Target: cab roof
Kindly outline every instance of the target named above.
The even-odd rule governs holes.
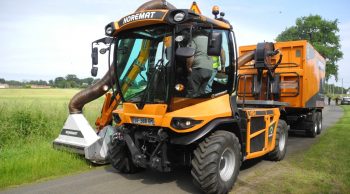
[[[126,30],[135,28],[139,28],[152,25],[161,24],[176,25],[186,23],[195,23],[195,22],[208,25],[208,27],[212,26],[213,28],[228,29],[232,28],[230,24],[226,22],[217,19],[213,19],[197,13],[190,9],[177,9],[173,10],[161,9],[157,9],[153,10],[147,10],[140,12],[136,12],[121,18],[121,19],[111,23],[106,26],[105,31],[106,29],[106,35],[111,36],[116,36],[120,32]],[[176,22],[174,19],[174,15],[181,12],[185,14],[183,21]],[[110,34],[107,33],[107,28],[111,28]]]

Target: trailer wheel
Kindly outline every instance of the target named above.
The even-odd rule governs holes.
[[[317,134],[321,134],[322,130],[322,112],[317,112],[317,126],[318,124],[317,129]]]
[[[288,127],[287,123],[283,120],[279,120],[277,127],[275,145],[275,149],[267,155],[267,158],[272,161],[278,161],[282,160],[285,156],[287,148],[288,132]]]
[[[112,140],[109,145],[108,152],[109,157],[108,158],[110,162],[114,169],[121,173],[125,173],[130,174],[135,173],[141,170],[142,168],[137,167],[133,164],[132,160],[131,155],[125,142],[114,140]]]
[[[217,131],[211,135],[198,145],[194,152],[194,157],[192,160],[192,167],[191,174],[192,174],[194,183],[202,189],[206,193],[228,193],[231,189],[234,184],[239,173],[239,167],[240,169],[242,159],[241,146],[237,137],[233,133],[225,131]]]
[[[309,121],[313,123],[312,124],[306,131],[306,132],[308,136],[313,138],[317,136],[318,129],[317,114],[318,116],[317,112],[313,112],[311,116],[311,121]]]

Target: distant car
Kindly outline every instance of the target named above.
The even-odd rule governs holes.
[[[341,105],[345,105],[345,104],[349,105],[350,103],[350,97],[343,97],[341,101]]]

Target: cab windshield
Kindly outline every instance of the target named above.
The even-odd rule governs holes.
[[[168,75],[171,70],[171,63],[167,60],[170,54],[172,30],[169,26],[153,26],[151,27],[144,28],[137,30],[133,29],[119,34],[116,46],[114,50],[114,59],[116,59],[116,71],[119,83],[118,87],[122,96],[125,101],[134,102],[141,104],[150,103],[166,103],[169,96],[169,86]]]

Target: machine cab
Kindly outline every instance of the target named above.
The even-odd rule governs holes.
[[[234,112],[230,105],[232,100],[231,94],[235,93],[237,77],[235,41],[231,25],[222,18],[212,19],[188,9],[181,9],[165,10],[159,9],[157,10],[147,10],[134,13],[107,25],[105,29],[107,37],[101,40],[109,43],[108,49],[112,68],[114,68],[114,77],[115,98],[120,99],[123,103],[122,107],[113,111],[113,119],[118,125],[131,124],[165,127],[177,132],[188,132],[195,131],[219,117],[231,117]],[[199,108],[207,110],[184,118],[191,112],[195,112]],[[188,126],[182,127],[183,123],[187,122]],[[93,57],[95,51],[93,46]]]
[[[179,19],[179,13],[183,13],[185,17],[190,18],[190,11],[175,10],[166,14],[164,23],[147,25],[142,22],[134,22],[134,27],[139,23],[140,27],[126,29],[118,32],[113,40],[114,46],[113,59],[117,77],[117,88],[124,102],[135,103],[141,110],[145,104],[167,104],[169,110],[174,110],[190,105],[183,102],[184,100],[192,104],[216,97],[222,94],[231,94],[234,90],[235,75],[233,38],[229,28],[220,27],[214,23],[203,22],[202,19],[185,21],[177,23],[174,21]],[[218,21],[214,21],[223,25],[227,23]],[[124,19],[131,17],[127,16],[120,21],[130,21]],[[180,100],[182,106],[177,105]],[[168,18],[174,17],[172,21]]]

